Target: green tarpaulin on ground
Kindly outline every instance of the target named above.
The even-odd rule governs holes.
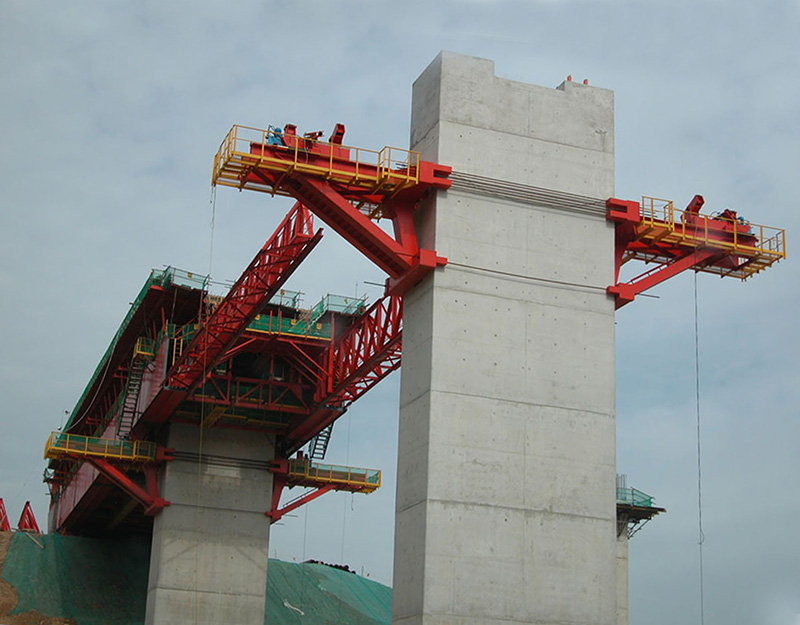
[[[25,535],[17,532],[13,537],[4,562],[0,561],[0,578],[16,589],[18,601],[8,614],[17,615],[33,610],[45,616],[73,619],[79,625],[141,625],[144,621],[150,546],[149,539],[104,540],[54,535]],[[391,618],[391,589],[368,579],[321,564],[297,564],[270,559],[267,589],[267,603],[264,621],[266,625],[314,625],[318,624],[389,625]]]

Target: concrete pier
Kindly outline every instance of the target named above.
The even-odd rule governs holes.
[[[616,625],[628,625],[628,562],[628,552],[629,540],[627,532],[627,528],[618,536],[617,545],[617,603],[616,607],[617,617]]]
[[[244,625],[264,625],[269,536],[269,520],[265,515],[272,492],[272,474],[267,471],[267,462],[273,457],[274,443],[271,437],[260,433],[220,429],[201,430],[196,426],[172,422],[169,426],[168,446],[176,449],[176,459],[166,464],[161,476],[160,492],[171,504],[155,517],[147,598],[146,625],[169,625],[234,623]]]
[[[614,303],[604,290],[613,280],[614,228],[604,219],[602,199],[613,195],[614,165],[613,93],[608,90],[567,82],[554,89],[497,78],[491,61],[442,52],[414,83],[411,144],[424,158],[454,167],[453,187],[430,198],[418,215],[419,242],[449,259],[449,263],[405,295],[395,547],[393,623],[397,625],[536,624],[611,625],[616,622],[617,556],[615,499],[614,344]]]

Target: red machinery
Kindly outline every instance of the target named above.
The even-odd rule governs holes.
[[[169,451],[157,446],[143,453],[144,446],[167,420],[192,421],[204,427],[231,427],[262,430],[276,435],[278,455],[271,469],[275,475],[273,521],[287,510],[276,508],[283,486],[318,487],[304,502],[330,489],[370,492],[376,486],[355,480],[330,482],[315,466],[300,474],[285,461],[310,440],[327,442],[332,424],[354,401],[401,364],[402,293],[446,260],[418,246],[413,225],[414,210],[429,188],[448,188],[450,169],[420,160],[415,152],[387,147],[378,152],[342,146],[344,127],[338,124],[329,142],[319,141],[320,132],[300,137],[291,125],[281,132],[233,127],[214,160],[214,183],[297,197],[297,202],[224,298],[193,305],[203,314],[192,321],[191,313],[196,291],[181,289],[174,271],[151,277],[79,402],[64,433],[54,434],[45,451],[51,463],[49,480],[54,499],[62,500],[56,523],[61,530],[74,531],[97,522],[97,509],[110,509],[101,525],[116,529],[131,506],[115,511],[112,500],[119,487],[151,515],[169,503],[159,496],[155,477],[158,464],[169,458]],[[314,230],[313,212],[388,273],[387,296],[351,315],[330,315],[327,334],[277,301],[288,278],[319,241],[323,232]],[[394,223],[394,238],[371,220],[382,216]]]
[[[726,208],[719,214],[710,216],[699,213],[705,201],[697,194],[684,211],[675,209],[671,201],[646,197],[639,203],[612,198],[607,201],[607,219],[616,222],[615,283],[606,290],[616,297],[616,308],[629,303],[640,293],[687,269],[746,279],[785,257],[785,230],[752,224],[739,217],[735,211]],[[649,270],[626,282],[620,282],[619,276],[621,267],[630,260],[638,260],[656,265]]]
[[[167,420],[189,421],[203,427],[245,428],[275,434],[278,454],[270,469],[274,474],[274,491],[269,514],[273,519],[331,489],[371,492],[377,485],[344,467],[330,467],[327,475],[309,461],[323,456],[333,422],[359,397],[400,365],[402,334],[402,294],[447,260],[418,244],[413,215],[429,191],[450,188],[450,168],[421,160],[417,152],[388,147],[375,151],[343,146],[344,126],[338,123],[328,141],[320,141],[321,131],[299,136],[294,125],[261,130],[234,125],[214,158],[212,184],[294,197],[297,202],[224,298],[213,302],[202,287],[184,288],[174,270],[150,277],[74,411],[66,431],[48,444],[54,498],[63,497],[64,509],[56,516],[59,529],[80,528],[98,509],[110,509],[105,528],[116,528],[132,507],[115,503],[112,496],[118,486],[152,515],[168,503],[157,494],[156,465],[170,458],[170,451],[148,443]],[[748,224],[729,209],[716,216],[700,215],[703,199],[697,195],[685,211],[675,210],[671,202],[645,197],[641,204],[612,198],[607,201],[607,218],[616,224],[615,284],[607,288],[619,308],[645,290],[686,269],[746,278],[785,256],[784,231]],[[322,230],[314,231],[313,215],[321,219],[388,274],[385,296],[367,309],[358,307],[346,315],[328,312],[326,329],[309,315],[283,303],[283,284],[321,239]],[[620,268],[631,259],[655,264],[652,269],[628,281],[619,281]],[[279,509],[282,488],[297,485],[317,490]],[[322,443],[322,454],[287,460],[309,441]],[[393,221],[393,237],[374,222],[384,217]],[[76,471],[74,460],[85,462]]]

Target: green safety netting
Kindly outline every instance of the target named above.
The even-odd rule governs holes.
[[[140,625],[144,621],[150,548],[149,539],[104,540],[54,535],[26,535],[17,532],[13,537],[5,562],[2,567],[2,579],[15,587],[18,597],[16,606],[11,610],[11,614],[19,614],[33,609],[46,616],[76,619],[77,625]]]
[[[0,562],[0,577],[17,590],[18,602],[10,613],[17,615],[34,609],[41,615],[75,620],[78,625],[139,625],[144,623],[150,547],[148,538],[116,540],[73,537],[56,535],[26,535],[17,532],[13,537],[5,562]],[[300,564],[269,560],[265,625],[320,625],[337,624],[360,625],[388,625],[391,620],[391,588],[348,572],[320,564]]]

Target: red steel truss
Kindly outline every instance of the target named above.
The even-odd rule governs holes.
[[[365,159],[367,151],[340,145],[345,128],[339,124],[329,142],[318,141],[318,135],[299,137],[289,125],[278,142],[264,131],[258,141],[244,140],[239,151],[236,126],[215,160],[213,183],[295,197],[297,202],[232,288],[183,348],[173,344],[174,361],[153,390],[129,432],[134,441],[173,417],[195,419],[195,405],[177,411],[185,400],[214,406],[202,419],[202,427],[221,425],[269,430],[278,435],[279,456],[287,457],[335,420],[353,402],[401,364],[402,294],[436,267],[447,263],[432,250],[419,248],[413,221],[416,208],[429,190],[450,188],[450,168],[421,160],[416,152],[387,148]],[[287,336],[259,337],[246,329],[320,240],[322,231],[314,232],[312,212],[387,273],[386,296],[355,321],[338,339],[333,336],[325,340]],[[127,474],[134,468],[107,457],[71,458],[91,464],[104,477],[143,505],[148,516],[170,504],[158,495],[155,462],[137,467],[145,472],[145,488]],[[220,365],[245,351],[277,355],[288,363],[291,379],[243,377]],[[279,511],[276,502],[271,511],[279,515],[337,486],[321,484],[315,492]],[[236,423],[227,411],[249,410],[271,415],[263,419],[248,416]],[[384,218],[392,220],[393,236],[381,229],[375,220]],[[165,359],[170,352],[165,347],[159,357]]]
[[[19,531],[23,531],[37,533],[41,533],[33,512],[30,501],[27,501],[24,507],[18,523],[17,528]]]
[[[144,506],[144,512],[146,516],[153,516],[166,506],[170,505],[170,502],[159,496],[157,477],[158,477],[158,467],[154,464],[148,464],[143,467],[146,483],[146,490],[133,481],[126,473],[106,459],[95,457],[86,457],[85,460],[97,469],[104,476],[134,499]]]
[[[161,423],[167,420],[176,407],[204,382],[207,374],[219,363],[270,298],[277,293],[288,278],[321,239],[322,231],[313,232],[313,217],[302,204],[296,203],[281,223],[206,322],[201,325],[197,333],[167,374],[164,387],[153,400],[142,415],[142,422]]]
[[[0,498],[0,531],[11,531],[11,527],[2,497]]]
[[[272,236],[262,248],[206,322],[200,326],[196,335],[168,374],[168,385],[183,389],[190,395],[203,381],[203,372],[214,368],[265,304],[281,287],[321,238],[321,232],[313,233],[313,217],[302,204],[296,203]]]
[[[402,339],[402,298],[398,296],[386,296],[373,304],[367,311],[330,349],[325,360],[327,375],[322,379],[317,391],[315,409],[308,414],[294,417],[284,437],[283,450],[289,456],[343,413],[347,406],[400,366]]]

